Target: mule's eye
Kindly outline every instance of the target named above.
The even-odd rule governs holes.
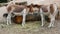
[[[8,13],[6,13],[2,15],[4,16],[2,17],[7,17],[8,15]]]

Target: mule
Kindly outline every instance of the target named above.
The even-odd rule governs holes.
[[[50,5],[46,7],[47,6],[42,6],[40,10],[40,12],[42,24],[41,26],[44,26],[44,15],[47,15],[50,19],[50,23],[48,27],[53,27],[54,26],[55,18],[58,12],[57,5],[55,4],[50,4]]]

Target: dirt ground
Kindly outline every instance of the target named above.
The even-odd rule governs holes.
[[[16,24],[12,23],[11,25],[7,25],[3,24],[5,25],[1,24],[0,25],[0,34],[60,34],[60,20],[59,20],[55,22],[55,27],[51,28],[48,28],[46,24],[44,27],[39,26],[41,25],[40,21],[28,22],[27,22],[23,28],[21,25],[22,24]]]

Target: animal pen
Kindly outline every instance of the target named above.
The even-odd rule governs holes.
[[[0,31],[1,29],[0,34],[60,34],[60,26],[59,28],[60,24],[60,0],[8,0],[4,1],[6,0],[1,0],[0,3]]]

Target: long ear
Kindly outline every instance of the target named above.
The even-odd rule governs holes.
[[[8,13],[4,13],[3,16],[4,17],[6,18],[8,15]]]

